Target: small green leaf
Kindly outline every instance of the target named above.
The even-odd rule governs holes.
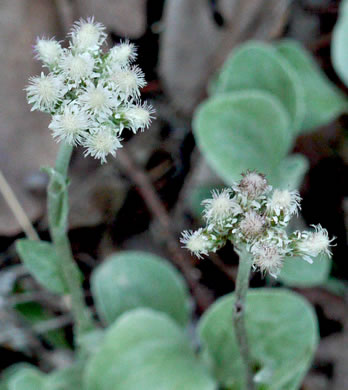
[[[28,363],[26,363],[20,362],[22,363],[17,363],[10,366],[3,370],[2,369],[1,376],[0,389],[3,390],[9,390],[9,389],[8,385],[11,378],[15,376],[16,373],[24,369],[34,369],[33,366]]]
[[[79,336],[78,343],[79,346],[83,354],[91,355],[95,353],[102,341],[105,333],[104,329],[96,329],[91,331],[83,333],[83,334]]]
[[[324,284],[327,280],[330,272],[332,261],[327,255],[321,255],[314,259],[312,264],[310,264],[299,257],[293,257],[285,259],[279,278],[281,281],[290,286],[297,287],[311,287],[320,285]]]
[[[348,70],[347,66],[348,62],[348,43],[347,39],[348,33],[348,1],[346,0],[342,2],[340,8],[339,17],[333,31],[333,35],[331,45],[331,52],[332,62],[336,72],[345,84],[348,87]]]
[[[309,168],[309,163],[308,159],[304,156],[299,154],[295,154],[286,157],[281,161],[272,176],[267,178],[276,188],[283,189],[294,190],[300,188],[303,181],[304,177],[307,172]]]
[[[82,376],[83,368],[81,364],[75,364],[75,365],[61,370],[55,371],[51,374],[47,376],[42,390],[78,390],[83,389]]]
[[[67,290],[59,269],[59,259],[56,254],[54,247],[51,243],[42,241],[34,241],[27,239],[19,239],[16,244],[17,251],[22,261],[34,277],[45,287],[49,290],[56,293],[64,294]]]
[[[342,92],[329,80],[305,49],[298,43],[292,40],[283,40],[277,46],[277,50],[289,64],[298,75],[304,90],[305,96],[305,103],[306,107],[305,114],[301,128],[302,133],[308,132],[314,130],[318,127],[326,124],[331,121],[344,112],[348,111],[348,103],[346,98]],[[348,52],[348,44],[347,46],[347,54]]]
[[[85,390],[175,390],[179,389],[192,390],[216,390],[217,386],[204,367],[195,356],[182,329],[167,315],[148,309],[138,309],[122,315],[107,331],[103,342],[100,348],[87,364],[84,380]]]
[[[10,378],[8,382],[8,390],[44,390],[45,374],[41,373],[38,369],[34,368],[25,367],[15,372]]]
[[[189,296],[187,288],[182,277],[177,270],[164,259],[149,253],[134,251],[130,251],[114,255],[109,258],[94,271],[91,280],[92,292],[98,313],[109,325],[119,316],[126,311],[141,307],[148,307],[160,311],[165,312],[181,325],[186,325],[189,317]]]
[[[287,154],[292,145],[293,137],[289,128],[289,121],[287,113],[277,99],[268,93],[260,91],[244,91],[232,93],[215,95],[201,105],[195,114],[193,125],[195,137],[202,153],[221,178],[228,184],[240,179],[240,174],[248,169],[255,169],[270,176],[274,174],[275,170]]]
[[[222,93],[245,90],[258,90],[267,92],[278,98],[290,116],[293,132],[301,125],[304,114],[304,92],[298,76],[289,65],[274,49],[271,45],[259,42],[249,42],[234,50],[224,64],[217,82],[215,86],[215,93]]]
[[[335,295],[343,297],[346,296],[348,285],[347,281],[342,280],[334,278],[335,277],[329,277],[324,283],[322,286],[323,287],[330,292]]]
[[[25,303],[17,304],[15,308],[25,319],[27,321],[33,325],[38,324],[41,322],[49,320],[53,318],[53,316],[48,314],[41,305],[36,302],[27,302]],[[67,343],[63,329],[54,329],[56,330],[51,330],[42,335],[50,344],[56,347],[64,348],[68,348],[69,344]]]
[[[255,366],[259,368],[256,374],[262,389],[273,390],[295,389],[294,383],[300,383],[302,378],[312,359],[318,342],[318,330],[317,321],[312,307],[299,295],[283,289],[254,289],[249,291],[246,304],[246,323],[250,349]],[[199,324],[199,332],[204,353],[208,353],[213,361],[215,375],[223,386],[239,389],[243,389],[242,364],[233,328],[232,313],[234,295],[230,294],[215,302],[202,317]]]

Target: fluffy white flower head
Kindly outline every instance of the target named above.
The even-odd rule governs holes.
[[[109,127],[101,126],[101,128],[96,129],[85,138],[83,145],[87,148],[84,155],[90,155],[96,159],[100,159],[102,163],[106,163],[106,156],[111,155],[114,157],[116,156],[116,150],[123,147],[120,140]]]
[[[275,189],[269,202],[268,203],[268,207],[269,211],[274,212],[278,216],[282,212],[287,215],[297,214],[300,207],[301,198],[298,191],[294,191],[282,190]]]
[[[266,244],[262,245],[263,244],[258,244],[253,246],[251,251],[254,258],[253,266],[258,268],[263,274],[268,273],[273,277],[277,278],[281,269],[283,262],[283,257],[280,252],[278,248],[274,246],[270,246]]]
[[[240,230],[245,239],[250,239],[254,238],[260,234],[264,229],[265,221],[264,217],[252,210],[246,212],[243,219],[241,221],[239,227]]]
[[[116,88],[121,94],[125,96],[129,96],[138,97],[140,93],[139,89],[145,87],[146,83],[143,72],[136,66],[128,69],[124,69],[119,67],[115,67],[112,72],[110,77],[114,84]]]
[[[240,206],[235,200],[231,199],[231,192],[229,189],[225,189],[220,192],[216,190],[212,191],[212,198],[204,200],[202,204],[204,207],[203,215],[208,222],[215,222],[219,223],[242,212],[242,210]]]
[[[74,27],[71,33],[70,33],[72,41],[72,47],[78,51],[81,52],[88,50],[97,50],[102,44],[105,40],[106,36],[105,31],[104,33],[105,27],[100,23],[94,22],[94,18],[89,18],[86,20],[82,19],[75,23]]]
[[[199,258],[202,258],[202,255],[207,255],[209,250],[211,246],[208,239],[203,233],[203,229],[199,229],[193,232],[191,231],[184,231],[180,240],[181,243],[184,244],[183,247],[189,250],[193,254]]]
[[[254,171],[249,171],[243,175],[243,177],[239,184],[239,188],[248,198],[252,199],[256,198],[269,190],[269,186],[265,177],[265,176]]]
[[[89,127],[89,122],[88,117],[85,112],[80,109],[76,104],[72,103],[64,107],[62,114],[57,114],[52,117],[52,121],[48,127],[53,131],[53,137],[59,141],[63,141],[73,145],[81,144],[84,138]]]
[[[63,49],[57,41],[39,37],[35,46],[36,58],[41,60],[50,73],[46,76],[42,72],[41,76],[31,78],[26,89],[27,99],[32,106],[32,110],[38,110],[52,114],[52,119],[49,126],[55,139],[73,145],[81,145],[86,148],[85,155],[90,155],[105,162],[108,155],[116,156],[116,152],[121,146],[121,140],[119,136],[123,130],[129,129],[135,133],[138,129],[144,130],[150,125],[154,111],[150,105],[140,103],[140,90],[145,84],[144,74],[138,67],[129,65],[136,59],[136,51],[134,45],[126,41],[121,43],[108,52],[101,47],[106,39],[105,28],[102,24],[95,22],[93,17],[86,20],[82,19],[74,24],[70,37],[69,47]]]
[[[74,55],[70,52],[61,62],[61,66],[63,71],[66,78],[71,80],[75,82],[79,82],[84,79],[92,75],[94,66],[94,59],[87,53],[80,54]]]
[[[121,67],[124,67],[128,65],[133,62],[137,58],[137,54],[136,50],[135,45],[129,42],[128,40],[117,45],[110,49],[108,60],[110,63],[115,64]]]
[[[329,256],[331,256],[331,252],[330,249],[331,243],[335,238],[329,239],[327,230],[322,228],[320,224],[319,226],[314,226],[315,230],[314,232],[306,232],[302,234],[302,238],[297,244],[297,248],[304,256],[305,260],[311,263],[313,262],[310,257],[316,257],[321,253],[325,253]]]
[[[33,77],[29,79],[29,86],[25,89],[27,93],[27,99],[30,104],[32,104],[32,108],[31,111],[35,110],[39,110],[49,112],[53,110],[55,106],[60,100],[63,94],[63,90],[64,86],[62,78],[57,76],[51,75],[44,75],[42,72],[40,76]]]
[[[50,67],[57,65],[59,61],[63,54],[63,50],[60,44],[56,40],[52,39],[38,38],[35,46],[34,50],[36,54],[35,58],[40,60],[46,65]]]
[[[110,115],[112,112],[112,108],[115,108],[117,105],[116,99],[114,98],[112,93],[106,88],[99,84],[96,86],[92,83],[88,85],[88,86],[83,94],[78,99],[82,106],[83,106],[88,110],[90,110],[92,114],[97,114],[97,113],[106,115]]]
[[[129,121],[131,129],[135,134],[139,128],[142,131],[150,126],[153,116],[154,111],[152,106],[146,104],[142,106],[131,106],[125,110],[125,118]]]

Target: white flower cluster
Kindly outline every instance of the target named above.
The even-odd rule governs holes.
[[[285,257],[300,256],[305,260],[312,263],[312,258],[324,253],[331,256],[330,247],[333,239],[329,239],[327,231],[320,226],[316,226],[312,232],[301,232],[297,231],[290,235],[286,233],[286,228],[292,216],[298,213],[301,199],[297,191],[279,190],[272,190],[264,176],[253,171],[248,171],[239,182],[233,184],[231,188],[212,192],[212,198],[202,202],[205,208],[203,214],[207,226],[194,231],[186,231],[182,233],[181,241],[186,248],[199,258],[221,248],[229,240],[238,248],[244,246],[248,252],[252,254],[254,268],[258,269],[263,273],[267,272],[276,278],[279,273]]]
[[[104,52],[102,47],[106,39],[105,28],[102,24],[94,22],[93,17],[75,23],[69,35],[69,48],[62,48],[59,42],[52,39],[41,38],[37,40],[35,47],[36,58],[42,61],[44,67],[48,69],[48,75],[42,72],[40,76],[30,78],[29,85],[26,89],[27,99],[32,106],[32,110],[39,110],[52,115],[52,120],[49,126],[55,139],[74,145],[81,145],[86,148],[85,155],[90,155],[105,162],[108,154],[115,156],[116,150],[122,147],[120,135],[124,129],[131,129],[135,134],[140,128],[141,132],[150,125],[154,111],[151,106],[140,102],[140,89],[146,85],[144,75],[138,66],[132,65],[137,56],[135,46],[127,41],[123,42]]]

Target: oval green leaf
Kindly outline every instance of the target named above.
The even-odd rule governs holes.
[[[348,43],[347,39],[348,33],[348,1],[346,0],[341,3],[340,9],[339,18],[335,26],[333,31],[333,35],[331,45],[331,50],[332,62],[336,72],[345,84],[348,87],[348,70],[347,66],[348,62]]]
[[[263,385],[262,389],[277,390],[293,389],[294,387],[289,387],[291,383],[300,382],[298,376],[303,375],[310,364],[318,342],[318,327],[316,318],[312,307],[299,295],[283,289],[255,289],[248,292],[246,307],[246,323],[251,353],[257,371],[256,376]],[[243,389],[242,364],[234,332],[232,317],[232,309],[235,295],[229,294],[213,304],[203,316],[199,324],[199,332],[204,353],[210,356],[214,369],[215,375],[223,386],[239,389]]]
[[[278,98],[287,111],[291,119],[292,127],[294,133],[301,125],[304,114],[304,92],[300,81],[296,73],[280,55],[274,49],[271,45],[259,42],[250,42],[234,50],[224,64],[215,86],[215,93],[223,93],[244,90],[258,90],[267,92]]]
[[[59,259],[56,254],[54,247],[51,243],[42,241],[34,241],[27,239],[21,239],[16,241],[16,248],[20,258],[30,272],[37,280],[40,283],[49,290],[55,293],[65,294],[67,290],[59,269]]]
[[[54,372],[47,376],[42,390],[76,390],[83,389],[82,378],[82,374],[83,368],[81,364],[75,364],[75,365]]]
[[[25,367],[25,368],[20,369],[13,374],[8,381],[8,390],[44,390],[44,386],[46,375],[40,372],[38,369],[34,368]]]
[[[265,92],[257,91],[244,91],[242,92],[216,95],[201,105],[195,114],[193,125],[196,140],[204,156],[219,176],[229,184],[240,179],[240,174],[248,169],[254,169],[272,177],[274,171],[287,154],[292,144],[292,135],[289,129],[289,119],[284,109],[277,99]]]
[[[294,190],[300,188],[303,181],[304,177],[307,172],[309,168],[309,163],[308,159],[304,156],[299,154],[294,154],[284,158],[279,164],[275,170],[272,176],[267,179],[277,188],[282,189]]]
[[[314,259],[312,264],[310,264],[299,257],[294,257],[286,258],[283,265],[279,278],[281,281],[290,286],[297,287],[312,287],[322,285],[327,281],[331,269],[332,261],[327,255],[321,255]]]
[[[197,359],[192,350],[181,328],[167,315],[147,309],[138,309],[121,316],[107,331],[105,337],[100,348],[87,364],[84,381],[86,390],[175,390],[179,389],[192,390],[216,390],[217,385]]]
[[[292,40],[283,40],[276,47],[278,52],[289,64],[297,74],[304,90],[306,110],[300,132],[305,133],[314,130],[318,127],[326,124],[331,121],[344,112],[347,112],[348,106],[347,100],[343,93],[333,84],[321,70],[314,60],[300,44]],[[348,44],[347,46],[347,61],[348,59]],[[348,36],[348,28],[345,36]]]
[[[91,280],[91,286],[93,295],[98,313],[105,322],[110,324],[119,316],[126,311],[141,307],[146,307],[165,312],[181,325],[186,325],[189,318],[190,307],[189,302],[189,294],[183,278],[175,268],[166,260],[152,254],[138,251],[128,251],[110,257],[94,271]]]

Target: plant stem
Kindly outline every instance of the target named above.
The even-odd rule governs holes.
[[[79,335],[94,328],[94,326],[91,314],[85,302],[83,290],[81,283],[80,272],[73,258],[72,251],[67,234],[68,218],[68,182],[67,175],[73,147],[62,142],[57,156],[55,170],[51,172],[51,179],[48,191],[48,208],[49,226],[51,237],[55,247],[57,255],[60,261],[61,272],[71,298],[71,303],[74,320],[76,325],[75,334],[77,341]]]
[[[245,376],[246,390],[255,390],[253,378],[252,361],[250,354],[246,329],[245,324],[245,311],[246,297],[249,285],[249,280],[252,263],[252,258],[248,252],[244,249],[238,251],[239,259],[239,263],[235,291],[235,298],[233,312],[233,320],[236,337],[243,365]]]

